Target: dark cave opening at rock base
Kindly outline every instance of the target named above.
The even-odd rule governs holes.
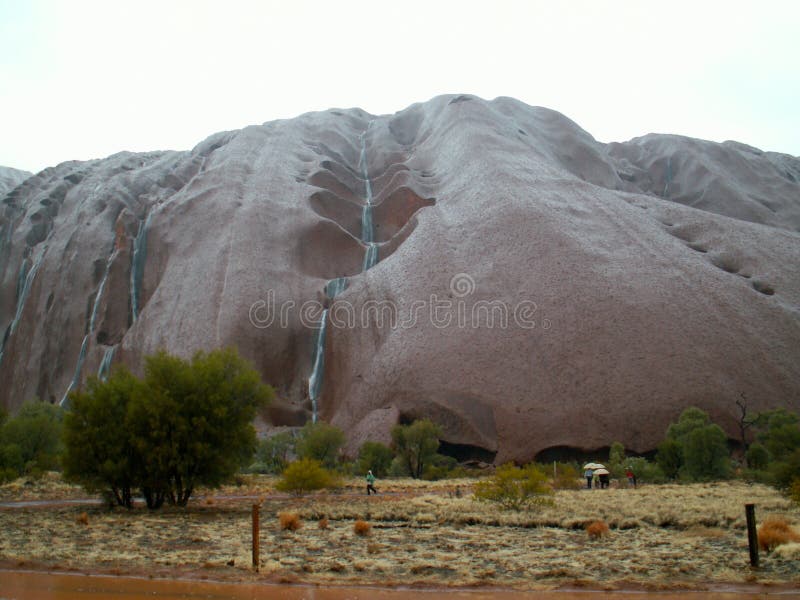
[[[496,456],[496,452],[477,446],[466,444],[451,443],[441,439],[438,451],[442,455],[454,458],[460,463],[465,463],[474,462],[492,464]]]

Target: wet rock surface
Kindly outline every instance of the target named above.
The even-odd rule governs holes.
[[[327,308],[323,378],[316,404],[320,417],[348,431],[353,449],[366,439],[386,440],[392,424],[426,416],[442,423],[445,440],[465,459],[528,460],[551,448],[595,449],[617,440],[639,453],[653,449],[669,424],[688,404],[703,407],[735,438],[738,399],[745,393],[752,411],[781,405],[800,410],[800,159],[729,142],[723,144],[653,134],[619,144],[601,144],[562,114],[502,97],[490,102],[472,96],[442,96],[392,115],[374,116],[358,109],[322,112],[213,135],[189,152],[122,153],[101,160],[61,163],[2,190],[0,253],[0,327],[4,335],[0,372],[0,403],[13,409],[31,396],[59,403],[69,388],[115,363],[139,367],[142,355],[162,348],[186,357],[202,349],[234,344],[276,388],[280,399],[264,417],[278,425],[299,425],[313,413],[308,387],[320,319]],[[371,231],[365,235],[365,204]]]

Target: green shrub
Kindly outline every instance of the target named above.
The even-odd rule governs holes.
[[[573,490],[582,488],[584,485],[582,476],[574,465],[566,463],[557,463],[553,480],[553,488],[563,490]]]
[[[677,440],[668,438],[662,441],[657,448],[656,462],[666,477],[671,480],[676,480],[683,462],[682,455],[682,448],[680,444]]]
[[[253,455],[256,445],[255,430],[251,424],[258,411],[273,395],[272,389],[260,382],[260,374],[232,348],[207,353],[199,352],[189,361],[161,352],[145,357],[145,376],[142,380],[119,368],[106,382],[90,377],[84,390],[69,394],[70,409],[65,419],[65,475],[93,491],[109,490],[121,505],[132,507],[132,488],[139,486],[149,508],[159,508],[165,501],[184,506],[197,486],[217,487],[232,477]]]
[[[708,415],[703,411],[695,407],[690,407],[682,412],[677,423],[671,424],[667,431],[667,439],[658,446],[657,462],[667,477],[674,479],[678,476],[688,480],[704,480],[725,478],[730,475],[731,466],[726,435],[718,425],[712,423]]]
[[[388,473],[391,467],[394,456],[392,450],[384,444],[372,441],[368,441],[363,444],[359,450],[358,460],[356,464],[356,475],[362,475],[371,470],[376,477],[385,477]]]
[[[609,463],[612,465],[617,465],[622,464],[625,458],[625,449],[623,444],[619,442],[614,442],[611,446],[609,452]]]
[[[284,470],[281,478],[276,485],[276,489],[298,495],[312,491],[334,487],[338,483],[333,475],[323,467],[320,461],[308,458],[304,458],[290,463]]]
[[[344,432],[339,428],[329,424],[321,422],[313,423],[309,422],[301,429],[296,446],[297,457],[317,460],[328,469],[335,467],[339,457],[339,452],[345,441]]]
[[[294,452],[295,446],[295,439],[291,432],[286,431],[266,438],[259,442],[255,455],[255,461],[247,470],[251,472],[261,473],[280,474],[289,462],[288,458],[291,452]]]
[[[454,473],[458,473],[458,463],[456,459],[452,457],[443,455],[437,453],[433,455],[429,463],[426,467],[422,475],[422,479],[430,481],[434,481],[454,477]]]
[[[786,490],[791,485],[792,481],[800,475],[800,447],[782,460],[771,463],[768,468],[768,472],[771,484],[782,490]]]
[[[61,437],[63,416],[63,410],[58,406],[36,400],[32,400],[24,403],[14,417],[6,418],[0,429],[0,466],[3,470],[16,472],[16,477],[25,474],[31,475],[60,468],[60,458],[62,451]]]
[[[426,467],[433,462],[438,450],[441,433],[440,427],[427,419],[416,421],[410,425],[398,425],[393,428],[391,433],[393,442],[393,447],[397,456],[405,463],[405,469],[414,478],[421,478]]]
[[[537,506],[552,504],[552,490],[547,484],[547,475],[533,463],[521,468],[509,463],[495,469],[495,473],[490,479],[479,481],[475,486],[474,497],[478,500],[498,503],[502,508],[513,510],[519,510]]]
[[[651,462],[643,457],[630,457],[625,460],[625,466],[630,467],[636,477],[637,483],[663,483],[668,480],[658,463]]]
[[[682,474],[695,481],[718,479],[730,477],[731,463],[727,443],[727,437],[721,428],[713,423],[705,426],[694,429],[686,434],[682,440],[684,465],[682,470]]]
[[[746,455],[747,465],[749,469],[758,470],[763,470],[768,466],[769,460],[769,453],[763,444],[756,442],[751,444],[747,451]]]
[[[782,461],[800,447],[800,416],[784,409],[778,409],[761,413],[756,417],[756,425],[759,430],[757,437],[767,450],[772,461]]]

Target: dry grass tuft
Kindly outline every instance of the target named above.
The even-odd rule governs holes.
[[[326,517],[322,517],[318,522],[318,528],[321,530],[327,530],[329,527],[329,519]]]
[[[88,515],[86,512],[81,512],[76,519],[77,524],[87,525],[88,527],[89,522]]]
[[[302,523],[300,519],[298,514],[294,513],[289,513],[283,512],[278,514],[280,525],[281,530],[297,531],[302,527]]]
[[[362,520],[357,520],[354,524],[354,534],[361,536],[366,536],[370,535],[372,527],[370,524]]]
[[[800,560],[800,543],[787,543],[776,548],[772,555],[778,557],[788,560]]]
[[[780,517],[772,516],[766,518],[758,530],[758,535],[759,547],[766,552],[770,552],[780,545],[787,544],[793,542],[800,542],[800,536],[789,524],[786,520]]]
[[[601,538],[609,533],[609,527],[606,521],[598,520],[591,523],[586,526],[586,531],[590,538],[595,539]]]

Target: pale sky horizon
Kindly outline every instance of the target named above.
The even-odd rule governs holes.
[[[319,110],[358,107],[375,114],[393,113],[443,93],[470,93],[488,99],[503,95],[562,112],[601,142],[623,141],[652,132],[677,134],[717,141],[732,139],[768,150],[800,156],[800,73],[796,64],[799,55],[800,3],[782,0],[649,3],[629,0],[554,2],[498,0],[487,2],[409,0],[399,3],[368,1],[317,2],[141,0],[131,3],[90,0],[0,0],[0,165],[35,172],[64,161],[100,158],[122,151],[188,150],[213,133]]]

